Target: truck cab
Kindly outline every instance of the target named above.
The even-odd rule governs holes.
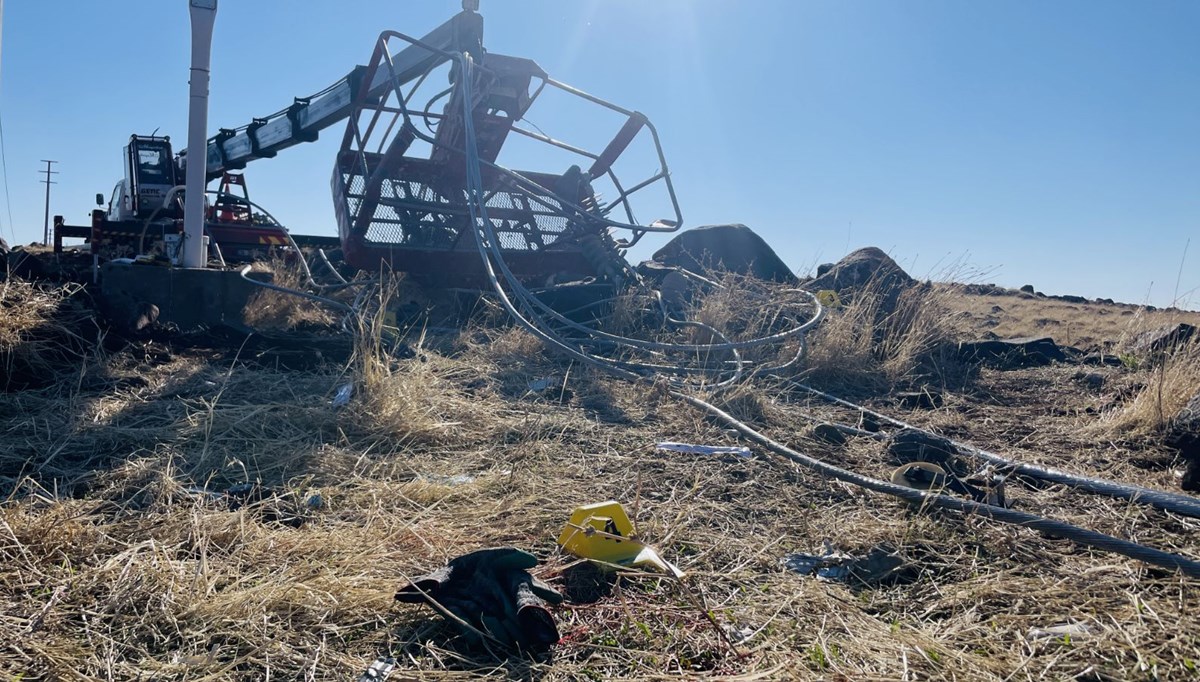
[[[156,209],[160,208],[170,189],[178,184],[178,175],[169,136],[144,136],[133,134],[125,148],[125,176],[115,187],[108,206],[107,219],[111,221],[120,221],[148,218]]]

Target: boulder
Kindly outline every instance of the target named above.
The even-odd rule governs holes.
[[[941,393],[935,390],[926,389],[919,391],[908,391],[895,393],[892,400],[897,406],[913,409],[933,410],[942,406],[943,402],[943,398]]]
[[[1183,489],[1194,492],[1200,492],[1200,391],[1189,400],[1182,411],[1172,420],[1164,441],[1166,445],[1178,451],[1187,464],[1182,483]]]
[[[958,350],[959,360],[970,363],[978,363],[1000,369],[1012,369],[1042,366],[1057,362],[1064,362],[1068,360],[1067,354],[1049,336],[1039,338],[991,339],[966,342],[960,342]]]
[[[747,226],[740,224],[728,224],[697,227],[679,234],[653,255],[653,260],[665,265],[678,267],[701,274],[711,270],[732,272],[770,281],[795,284],[798,279],[767,243]]]
[[[1024,293],[1033,294],[1035,293],[1035,289],[1033,285],[1029,284],[1020,287],[1019,291]]]
[[[1194,338],[1197,330],[1195,326],[1185,323],[1180,323],[1174,326],[1166,326],[1145,332],[1137,336],[1132,343],[1132,350],[1139,355],[1147,356],[1158,355],[1172,350],[1188,343]]]
[[[807,287],[814,290],[834,290],[840,295],[853,293],[868,285],[878,286],[883,292],[915,285],[916,281],[905,272],[893,259],[880,249],[875,247],[866,247],[852,252],[837,263],[827,272],[808,283]]]

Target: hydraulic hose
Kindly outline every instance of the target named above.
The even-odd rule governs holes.
[[[487,211],[481,168],[470,107],[473,66],[468,55],[459,55],[460,83],[463,92],[465,147],[468,206],[476,244],[486,276],[504,309],[518,325],[548,345],[574,359],[630,380],[646,378],[631,369],[683,371],[676,367],[629,362],[595,355],[565,341],[554,329],[554,324],[585,333],[591,338],[580,342],[584,345],[606,345],[652,351],[732,351],[738,366],[732,377],[704,387],[710,390],[730,387],[742,377],[742,362],[737,350],[794,337],[799,340],[799,350],[791,365],[804,351],[804,333],[820,322],[824,309],[816,302],[817,313],[813,318],[785,332],[745,342],[710,344],[670,344],[616,336],[577,323],[554,311],[525,288],[507,267]],[[681,382],[672,380],[672,396],[715,416],[776,455],[833,478],[917,504],[971,514],[1048,533],[1088,546],[1180,572],[1191,578],[1200,578],[1200,562],[1195,560],[1035,514],[906,487],[859,474],[825,463],[777,443],[706,401],[680,392]],[[1023,465],[964,444],[955,445],[1019,473],[1062,482],[1087,490],[1152,504],[1177,511],[1184,509],[1200,514],[1200,502],[1179,496],[1077,476],[1046,468]],[[914,427],[800,384],[795,386],[904,428]],[[501,274],[517,300],[513,301],[501,280]],[[669,323],[682,323],[667,316]]]
[[[1034,514],[959,498],[914,489],[855,473],[813,458],[791,449],[771,439],[704,400],[672,390],[671,395],[716,417],[758,444],[779,456],[819,473],[869,490],[894,496],[914,504],[946,509],[966,514],[974,514],[1005,523],[1021,526],[1067,539],[1079,544],[1118,554],[1150,564],[1178,571],[1190,578],[1200,578],[1200,561]]]
[[[355,311],[350,307],[338,301],[306,292],[259,281],[248,277],[248,273],[252,270],[252,265],[246,265],[239,271],[242,278],[256,286],[317,302],[346,313],[352,313]]]
[[[1024,463],[992,453],[967,443],[950,439],[955,447],[1014,473],[1038,479],[1066,485],[1087,492],[1126,500],[1193,517],[1200,518],[1200,499],[1191,496],[1074,474],[1054,468]],[[793,382],[789,385],[838,405],[859,411],[874,418],[900,428],[916,430],[929,435],[937,435],[924,429],[797,382]]]
[[[746,341],[709,344],[668,344],[612,335],[575,323],[551,308],[526,289],[508,267],[504,259],[483,199],[482,175],[470,106],[473,66],[468,56],[460,56],[460,80],[463,91],[465,152],[467,166],[468,204],[477,246],[489,281],[509,315],[523,327],[543,341],[576,359],[628,378],[640,378],[631,368],[658,372],[664,370],[679,371],[683,368],[615,360],[594,356],[570,345],[555,333],[543,329],[520,312],[503,287],[496,272],[498,268],[521,305],[535,319],[539,310],[555,322],[596,338],[582,342],[627,346],[644,350],[675,352],[733,352],[736,368],[730,377],[707,386],[709,390],[731,386],[743,377],[743,361],[738,353],[740,349],[781,341],[793,337],[800,339],[800,354],[804,349],[803,334],[820,322],[825,310],[810,292],[803,292],[811,298],[816,309],[813,318],[786,331]],[[716,332],[702,323],[671,320],[672,324],[702,328]],[[796,362],[794,358],[784,367]]]

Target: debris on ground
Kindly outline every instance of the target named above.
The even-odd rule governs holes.
[[[635,539],[635,529],[623,506],[613,500],[580,507],[574,510],[558,539],[558,544],[566,552],[578,557],[598,562],[602,568],[611,567],[615,569],[625,567],[652,568],[681,579],[684,575],[682,571],[662,557],[656,549]]]
[[[1042,628],[1031,628],[1027,634],[1027,639],[1031,640],[1048,639],[1061,639],[1066,641],[1077,640],[1095,633],[1094,628],[1083,623],[1066,623]]]
[[[386,680],[391,674],[395,668],[396,660],[391,657],[378,657],[358,679],[357,682],[376,682]]]
[[[330,402],[332,408],[336,409],[340,409],[348,405],[352,397],[354,385],[351,383],[341,385]]]
[[[827,543],[821,554],[797,553],[784,557],[783,562],[788,569],[803,575],[813,576],[821,581],[858,584],[862,586],[876,586],[901,577],[906,561],[889,545],[877,546],[858,556],[837,550]]]
[[[546,651],[561,638],[554,620],[546,604],[561,604],[563,596],[527,571],[539,563],[533,554],[511,547],[478,550],[453,559],[445,566],[402,587],[394,597],[399,602],[428,604],[448,619],[467,639],[479,644],[492,640],[506,647],[533,652]]]
[[[700,445],[672,442],[660,442],[655,445],[657,450],[671,451],[689,454],[710,455],[734,455],[745,458],[753,457],[750,448],[743,446],[718,446]]]

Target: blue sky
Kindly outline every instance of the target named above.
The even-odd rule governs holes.
[[[1170,305],[1177,287],[1185,306],[1200,307],[1200,5],[1192,0],[1135,2],[1087,1],[834,0],[481,0],[489,50],[533,58],[554,77],[649,115],[661,133],[688,225],[742,221],[760,232],[801,273],[865,244],[884,248],[917,277],[946,275],[1016,286],[1031,283],[1043,291]],[[95,192],[109,194],[121,171],[120,150],[130,133],[158,130],[181,143],[186,136],[188,21],[185,0],[70,1],[8,0],[5,5],[0,112],[3,118],[12,219],[0,208],[4,238],[25,243],[41,235],[43,203],[39,158],[60,160],[50,211],[84,224]],[[376,36],[385,28],[421,35],[458,10],[459,0],[223,1],[216,23],[209,129],[241,125],[321,89],[368,59]],[[334,234],[329,176],[342,131],[335,125],[318,140],[248,167],[252,197],[297,233]],[[550,122],[569,139],[582,120]],[[666,238],[655,236],[631,255],[643,258]]]

